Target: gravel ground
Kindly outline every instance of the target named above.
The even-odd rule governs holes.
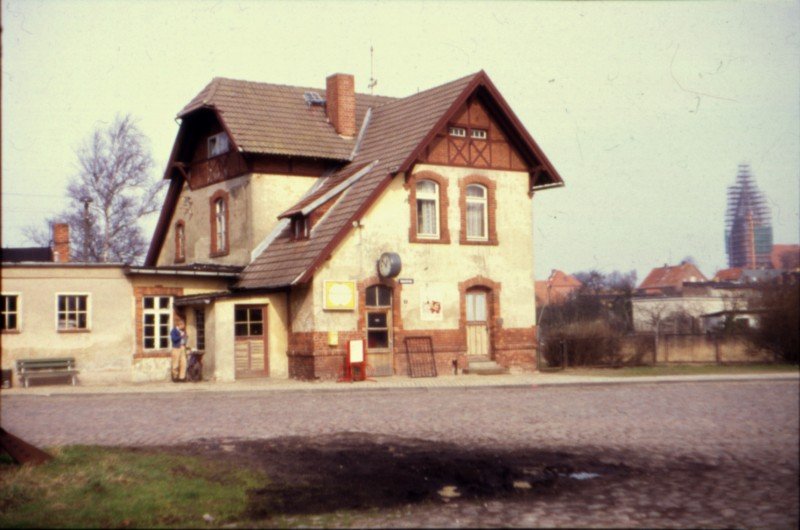
[[[135,446],[189,446],[230,452],[258,441],[271,450],[290,439],[320,446],[344,433],[357,433],[367,455],[391,443],[420,446],[419,440],[479,462],[481,458],[507,458],[510,466],[526,464],[520,458],[529,454],[529,465],[567,466],[573,471],[599,470],[597,477],[581,481],[563,474],[551,487],[449,498],[428,498],[310,520],[312,525],[390,527],[537,526],[798,528],[798,427],[800,387],[796,381],[756,381],[521,388],[417,389],[369,391],[252,393],[188,392],[177,394],[2,396],[2,427],[36,445],[91,444]],[[282,514],[281,518],[264,520],[264,524],[287,525],[295,515]],[[604,474],[603,469],[621,469],[625,472]]]

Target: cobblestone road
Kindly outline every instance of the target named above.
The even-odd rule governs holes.
[[[620,480],[599,477],[551,495],[413,505],[341,521],[363,526],[630,526],[797,528],[798,519],[798,427],[800,387],[796,381],[760,381],[531,388],[395,390],[367,392],[200,393],[120,395],[2,396],[2,425],[9,431],[40,446],[71,444],[135,445],[179,444],[201,440],[253,440],[353,432],[454,443],[477,448],[549,450],[595,458],[602,463],[631,465],[638,472]]]

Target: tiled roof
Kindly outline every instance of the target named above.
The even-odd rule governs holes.
[[[52,250],[48,247],[37,247],[7,248],[5,247],[0,250],[0,261],[5,262],[53,262]]]
[[[774,244],[772,250],[770,257],[772,266],[775,269],[788,269],[790,270],[800,268],[800,245],[780,244]]]
[[[727,282],[740,280],[742,276],[744,269],[742,268],[737,267],[733,268],[724,269],[717,271],[712,281],[719,282]]]
[[[317,264],[328,257],[340,236],[384,188],[399,169],[448,111],[476,77],[484,74],[479,72],[406,98],[387,102],[373,109],[371,121],[352,165],[361,165],[377,161],[370,172],[344,191],[336,203],[312,230],[310,238],[302,241],[292,241],[288,229],[276,238],[242,273],[237,288],[274,288],[287,286],[298,281],[306,281]],[[327,178],[342,178],[339,174]],[[348,168],[341,171],[353,174]]]
[[[222,78],[215,78],[179,112],[178,117],[182,118],[201,108],[213,108],[218,112],[238,148],[249,153],[312,157],[347,161],[355,144],[355,138],[341,138],[327,120],[324,106],[307,104],[303,96],[305,92],[316,92],[325,97],[325,89],[279,85]],[[356,122],[359,127],[368,108],[377,106],[395,99],[390,97],[356,94]]]
[[[650,294],[656,294],[660,292],[666,293],[668,291],[680,291],[682,287],[683,282],[698,281],[707,281],[707,279],[692,263],[682,263],[681,265],[675,266],[666,266],[652,269],[644,281],[638,286],[638,291]]]

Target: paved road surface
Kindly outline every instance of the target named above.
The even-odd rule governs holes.
[[[634,471],[623,477],[597,477],[559,490],[558,494],[503,497],[477,501],[455,499],[447,503],[424,503],[356,517],[350,524],[376,526],[671,526],[797,528],[798,519],[798,424],[800,396],[798,381],[753,381],[524,388],[417,389],[364,392],[284,392],[262,393],[190,392],[178,394],[2,396],[2,425],[9,431],[35,444],[169,445],[208,440],[224,441],[272,439],[289,436],[318,436],[350,432],[455,443],[474,448],[520,449],[558,451],[610,465],[624,464]]]

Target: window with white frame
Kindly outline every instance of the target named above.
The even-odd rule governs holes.
[[[225,132],[221,132],[208,137],[208,157],[211,158],[228,152],[229,148],[229,142],[227,134]]]
[[[89,296],[86,294],[57,294],[56,300],[57,329],[60,331],[89,330]]]
[[[417,225],[417,236],[425,238],[439,238],[439,187],[437,183],[429,180],[419,180],[416,185]]]
[[[226,201],[222,198],[217,198],[214,203],[215,228],[216,234],[216,248],[217,252],[224,252],[227,248],[227,232],[226,221],[227,217],[226,212]]]
[[[160,349],[166,349],[170,347],[170,340],[169,335],[172,325],[172,297],[168,296],[145,296],[142,298],[143,332],[143,347],[145,350]]]
[[[20,316],[19,295],[13,294],[4,294],[0,296],[0,331],[20,331]]]
[[[487,139],[488,134],[486,129],[471,129],[471,138],[476,139],[483,140]]]
[[[451,126],[449,127],[448,128],[448,133],[450,136],[459,137],[466,137],[466,129],[462,127],[457,127]]]
[[[466,231],[467,239],[474,240],[486,240],[488,236],[488,226],[487,203],[488,192],[486,187],[474,184],[466,187]]]

